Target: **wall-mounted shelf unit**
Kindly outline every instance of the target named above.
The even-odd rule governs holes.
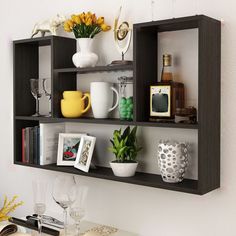
[[[197,16],[187,17],[144,23],[134,25],[134,66],[99,66],[91,68],[74,68],[72,64],[71,57],[76,51],[76,40],[68,38],[51,36],[43,38],[38,38],[14,41],[14,163],[20,165],[81,175],[91,177],[166,189],[197,194],[204,194],[219,187],[220,185],[220,49],[221,41],[220,22],[214,19],[201,15]],[[41,123],[49,123],[52,122],[70,122],[113,125],[135,125],[139,126],[156,127],[186,129],[193,129],[198,131],[198,180],[185,179],[182,183],[176,184],[169,184],[162,181],[159,175],[138,172],[134,177],[128,178],[120,178],[113,175],[110,168],[100,167],[87,173],[78,170],[72,167],[59,167],[54,164],[43,166],[32,164],[26,164],[21,162],[22,145],[21,138],[21,129],[30,126],[35,126]],[[158,32],[180,30],[198,28],[198,124],[192,124],[158,123],[149,121],[149,86],[156,83],[157,75]],[[76,90],[76,74],[118,71],[125,71],[133,70],[134,76],[134,121],[122,121],[118,119],[97,119],[85,117],[74,119],[63,118],[60,109],[60,101],[62,97],[62,92],[66,90]],[[52,118],[40,117],[31,117],[35,110],[35,101],[30,93],[29,78],[38,78],[39,70],[38,51],[41,46],[51,46],[51,62],[52,114]]]

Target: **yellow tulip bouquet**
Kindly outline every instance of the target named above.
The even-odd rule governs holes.
[[[64,30],[67,32],[73,32],[75,36],[75,38],[93,38],[94,36],[102,31],[106,32],[112,28],[109,25],[105,24],[104,17],[98,17],[97,19],[96,15],[90,12],[84,13],[83,11],[83,13],[76,15],[72,15],[70,19],[66,20],[64,24]]]
[[[0,210],[0,222],[3,221],[5,221],[9,219],[11,217],[8,214],[14,211],[17,207],[22,205],[23,203],[22,201],[17,203],[16,204],[16,199],[19,197],[15,195],[11,200],[7,200],[9,199],[5,196],[3,206]]]

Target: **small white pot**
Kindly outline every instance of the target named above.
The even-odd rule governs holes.
[[[120,163],[110,162],[110,165],[115,176],[122,177],[129,177],[134,176],[138,165],[138,162],[134,163]]]

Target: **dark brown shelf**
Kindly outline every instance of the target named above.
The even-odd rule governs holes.
[[[74,41],[74,39],[72,38],[63,37],[59,36],[54,36],[50,35],[50,36],[41,37],[37,37],[25,39],[16,40],[15,39],[14,44],[37,44],[39,46],[46,46],[51,45],[52,40],[59,39],[57,38],[64,39]]]
[[[13,70],[14,78],[13,86],[14,90],[14,163],[21,165],[38,168],[81,175],[91,177],[112,180],[126,183],[135,184],[178,191],[197,194],[204,194],[220,187],[220,103],[220,97],[221,39],[221,22],[203,15],[192,16],[135,24],[133,28],[133,65],[100,66],[89,68],[75,68],[70,57],[76,52],[76,39],[55,36],[39,37],[31,39],[17,40],[13,42],[14,62]],[[197,147],[198,159],[198,181],[187,179],[178,184],[170,184],[163,182],[159,175],[138,172],[133,178],[121,178],[114,176],[110,168],[101,167],[88,173],[82,172],[72,167],[58,167],[54,165],[42,166],[21,164],[22,156],[22,128],[38,126],[40,122],[44,123],[57,122],[69,122],[111,125],[134,125],[148,127],[155,127],[189,129],[195,129],[198,133],[198,143]],[[198,28],[198,124],[182,124],[149,122],[150,106],[150,86],[156,84],[158,75],[158,51],[160,50],[158,42],[158,32],[182,30]],[[60,103],[63,91],[77,90],[77,74],[104,72],[114,71],[133,71],[134,82],[133,87],[134,109],[134,121],[122,121],[118,119],[97,119],[84,117],[73,119],[61,118]],[[51,103],[53,118],[43,117],[33,117],[28,115],[35,113],[35,100],[30,93],[30,87],[29,78],[39,78],[39,47],[49,45],[51,49]]]
[[[96,119],[91,117],[75,118],[61,118],[43,117],[23,116],[15,116],[16,121],[17,120],[22,120],[37,121],[47,123],[65,122],[86,123],[98,124],[119,125],[132,125],[152,127],[174,128],[194,129],[198,129],[198,124],[186,124],[168,123],[148,122],[146,122],[124,121],[119,119],[111,119],[113,118],[105,119]]]
[[[109,65],[105,66],[99,66],[83,68],[66,68],[54,69],[54,72],[59,73],[74,73],[83,74],[88,73],[105,72],[120,71],[124,71],[133,70],[133,65],[116,65],[110,66],[112,65]]]
[[[164,183],[160,175],[151,174],[139,172],[136,172],[136,175],[132,177],[125,178],[114,176],[113,172],[112,172],[111,168],[105,167],[99,167],[96,169],[92,169],[87,173],[79,170],[73,167],[63,166],[58,166],[55,164],[46,165],[42,166],[33,164],[27,164],[20,162],[15,162],[15,164],[25,166],[37,168],[54,171],[61,172],[62,172],[90,177],[110,180],[120,182],[132,184],[141,185],[158,188],[183,192],[197,194],[201,194],[198,190],[198,181],[196,180],[186,179],[182,182],[177,184]]]

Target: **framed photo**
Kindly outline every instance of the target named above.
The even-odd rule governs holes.
[[[170,117],[171,115],[171,86],[169,85],[157,85],[155,86],[151,86],[150,89],[150,116],[153,117]]]
[[[77,157],[75,162],[74,167],[81,170],[88,173],[90,165],[93,153],[94,147],[95,147],[96,137],[88,136],[83,136],[81,139],[81,141],[77,155]]]
[[[77,155],[78,150],[81,142],[82,137],[86,135],[86,134],[65,133],[64,133],[59,133],[58,151],[57,156],[57,165],[62,166],[74,166]]]

